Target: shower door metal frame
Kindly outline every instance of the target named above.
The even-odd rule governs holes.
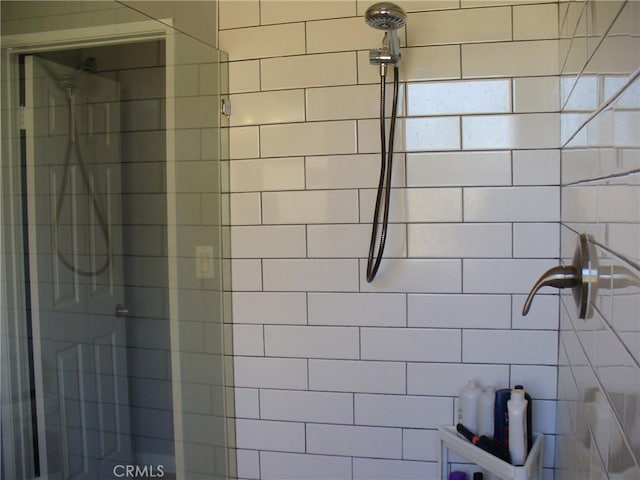
[[[178,272],[175,171],[175,146],[175,51],[173,22],[171,18],[118,24],[22,34],[2,37],[3,64],[9,66],[9,71],[2,75],[7,79],[2,92],[8,98],[16,98],[19,90],[18,59],[20,55],[65,49],[101,46],[132,43],[141,41],[160,40],[165,42],[166,98],[166,127],[167,207],[169,311],[173,408],[174,446],[176,472],[185,472],[185,458],[182,413],[182,403],[179,326],[178,321]],[[5,139],[19,138],[22,121],[20,109],[16,102],[8,112],[8,123],[2,128]],[[44,407],[41,399],[36,399],[38,426],[40,437],[37,441],[39,448],[39,460],[46,472],[46,444],[41,427],[44,423]],[[42,392],[42,375],[38,379],[36,371],[35,387]],[[4,333],[9,319],[1,318],[0,332]],[[4,259],[0,259],[0,267],[20,270],[18,265],[3,265]],[[26,352],[22,352],[22,358],[14,358],[13,361],[27,363]],[[0,344],[0,355],[5,361],[6,349]],[[11,158],[21,153],[10,146]],[[11,436],[18,429],[11,429],[3,434]],[[10,420],[3,411],[4,421]],[[23,319],[11,319],[18,324]],[[13,439],[18,442],[26,439]]]

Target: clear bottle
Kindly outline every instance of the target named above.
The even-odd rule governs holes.
[[[522,389],[514,388],[511,393],[511,397],[507,403],[509,419],[509,437],[508,442],[511,459],[511,463],[516,466],[522,465],[526,462],[527,452],[527,411],[528,403],[525,397],[525,391]]]
[[[469,380],[464,388],[460,391],[458,407],[458,423],[462,424],[473,433],[477,435],[478,429],[478,412],[479,398],[482,390],[475,380]]]
[[[492,438],[494,434],[494,415],[495,393],[495,389],[492,387],[487,387],[482,390],[479,398],[478,419],[478,435],[485,435]]]

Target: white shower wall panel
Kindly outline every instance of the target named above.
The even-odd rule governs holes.
[[[330,13],[317,2],[220,2],[220,47],[229,54],[231,101],[238,100],[238,114],[230,130],[231,219],[236,398],[238,426],[238,472],[241,479],[292,478],[323,478],[434,478],[437,474],[437,425],[454,423],[458,392],[470,377],[497,388],[524,383],[535,402],[536,428],[548,435],[544,466],[553,467],[557,349],[558,298],[547,294],[537,298],[530,316],[521,318],[520,309],[531,284],[559,258],[559,157],[558,6],[556,2],[398,1],[408,14],[407,28],[399,30],[403,59],[400,70],[400,100],[388,244],[378,277],[369,285],[364,276],[379,164],[379,68],[369,65],[369,49],[378,47],[383,34],[367,26],[362,17],[369,5],[359,0],[332,1]]]
[[[638,176],[640,139],[638,121],[640,106],[638,71],[640,64],[640,5],[636,2],[590,2],[561,3],[561,32],[564,66],[561,77],[563,144],[562,153],[562,256],[569,257],[576,244],[576,233],[586,232],[591,235],[602,276],[597,297],[593,299],[593,314],[586,319],[577,318],[572,298],[561,295],[558,408],[557,479],[599,478],[640,478],[640,424],[638,414],[640,391],[640,352],[637,341],[640,330],[640,291],[637,280],[640,276],[640,201]]]

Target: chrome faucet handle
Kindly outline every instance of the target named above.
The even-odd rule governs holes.
[[[560,289],[574,287],[581,281],[577,270],[572,266],[555,266],[545,272],[537,281],[528,295],[523,307],[522,314],[524,317],[528,314],[533,300],[539,289],[546,286],[550,286]]]
[[[523,317],[528,314],[533,300],[540,288],[547,286],[555,287],[559,289],[572,288],[579,312],[579,318],[586,318],[589,311],[589,302],[595,296],[598,278],[597,259],[593,245],[588,234],[581,234],[579,239],[572,266],[555,266],[548,270],[537,280],[525,301],[522,312]]]

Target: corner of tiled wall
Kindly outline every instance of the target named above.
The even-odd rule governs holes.
[[[600,277],[592,314],[586,319],[579,319],[570,296],[562,296],[560,327],[559,376],[556,466],[558,479],[593,478],[620,479],[640,478],[640,345],[638,341],[640,326],[640,199],[639,191],[640,145],[639,111],[640,107],[640,3],[635,1],[592,1],[560,2],[562,173],[562,256],[570,260],[579,233],[589,234],[596,250]]]
[[[230,122],[230,181],[235,404],[239,478],[438,478],[438,425],[454,423],[457,394],[470,377],[497,388],[523,383],[533,396],[534,430],[546,434],[545,477],[552,476],[555,425],[558,331],[558,296],[540,294],[527,318],[520,313],[525,295],[540,273],[558,262],[560,206],[558,4],[554,1],[398,1],[408,11],[407,27],[399,31],[402,46],[401,95],[389,242],[378,278],[370,285],[363,279],[379,164],[378,115],[378,69],[368,64],[368,50],[379,46],[383,34],[366,26],[362,16],[370,3],[352,0],[326,2],[220,1],[219,47],[229,54],[232,115]],[[470,465],[455,465],[470,472]]]

